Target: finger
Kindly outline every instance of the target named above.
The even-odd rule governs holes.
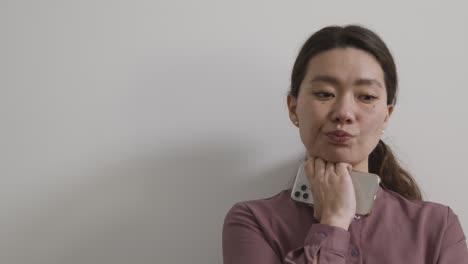
[[[304,170],[305,169],[306,174],[311,180],[313,179],[315,174],[314,171],[314,159],[310,158],[305,162]]]
[[[332,162],[326,162],[325,175],[325,182],[328,184],[334,183],[336,175],[335,174],[335,164]]]
[[[314,176],[320,180],[322,180],[324,179],[325,169],[326,169],[325,165],[325,161],[320,158],[316,158],[315,160],[314,167],[314,172],[316,176]]]
[[[309,161],[310,160],[312,161],[316,158],[308,153],[310,152],[307,152],[306,156],[305,161]]]
[[[319,158],[314,158],[314,183],[311,187],[313,195],[314,203],[314,217],[318,220],[320,221],[321,215],[321,208],[323,191],[320,187],[320,183],[324,178],[325,164],[324,160],[323,160]]]
[[[327,176],[332,176],[336,174],[335,169],[335,164],[331,162],[327,162],[326,164],[325,173]]]
[[[352,170],[352,165],[345,163],[341,162],[336,164],[336,168],[335,168],[337,173],[344,176],[345,175],[350,175],[350,174]]]
[[[310,159],[309,164],[311,174],[312,178],[313,180],[315,176],[314,168],[315,166],[315,161],[314,159]]]

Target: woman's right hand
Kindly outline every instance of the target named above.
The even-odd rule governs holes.
[[[341,162],[335,164],[324,160],[320,158],[312,157],[308,155],[304,169],[310,183],[314,202],[314,216],[320,223],[343,228],[347,230],[355,215],[356,211],[356,201],[354,189],[350,174],[352,167],[350,164]]]

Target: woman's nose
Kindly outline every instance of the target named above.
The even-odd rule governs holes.
[[[351,123],[355,121],[355,107],[353,98],[347,97],[344,97],[336,99],[332,107],[331,116],[332,121],[336,123]]]

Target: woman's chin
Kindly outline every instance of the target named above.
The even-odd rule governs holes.
[[[335,153],[319,153],[314,157],[318,157],[328,162],[337,163],[341,162],[346,163],[353,165],[359,163],[359,161],[357,161],[348,155],[346,155]]]
[[[354,164],[355,162],[348,157],[332,156],[328,157],[325,157],[325,158],[328,162],[337,163],[341,162],[350,164]]]

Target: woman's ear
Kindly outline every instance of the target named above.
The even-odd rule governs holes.
[[[294,97],[290,95],[288,95],[287,98],[287,104],[290,120],[294,123],[299,121],[296,114],[297,103],[297,99]]]
[[[387,108],[387,113],[385,117],[383,125],[383,129],[386,129],[388,125],[389,120],[392,114],[394,109],[394,105],[388,105]]]

